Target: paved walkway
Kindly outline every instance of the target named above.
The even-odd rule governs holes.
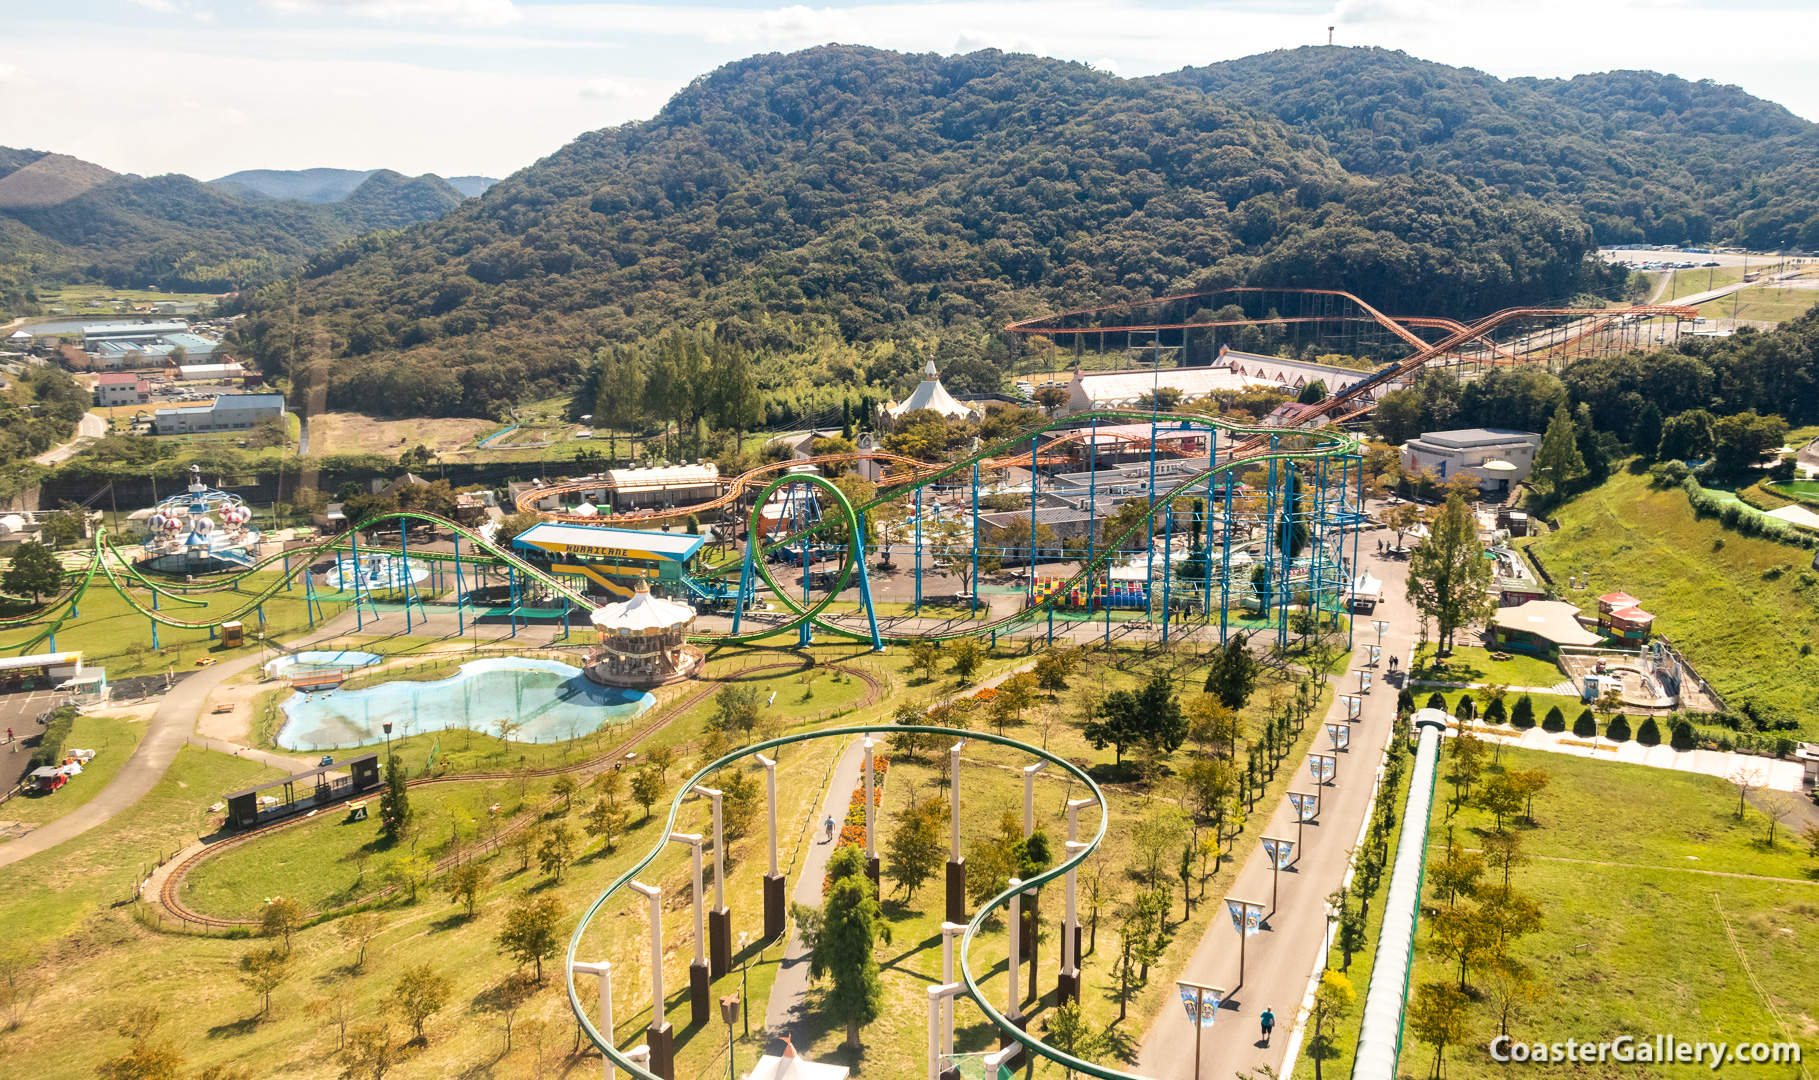
[[[1264,930],[1244,942],[1243,975],[1240,979],[1240,941],[1226,912],[1218,912],[1182,972],[1182,978],[1230,990],[1214,1028],[1200,1030],[1203,1078],[1228,1078],[1241,1071],[1256,1074],[1265,1066],[1284,1074],[1298,1044],[1311,977],[1323,967],[1327,919],[1326,896],[1341,885],[1368,814],[1382,753],[1391,736],[1397,689],[1380,667],[1372,691],[1364,696],[1360,720],[1353,725],[1350,751],[1339,754],[1335,783],[1320,790],[1321,806],[1317,820],[1299,828],[1286,798],[1258,825],[1261,835],[1305,842],[1277,881],[1260,844],[1239,871],[1230,895],[1270,907]],[[1382,655],[1411,656],[1417,632],[1416,616],[1403,598],[1406,563],[1365,551],[1360,556],[1372,574],[1384,580],[1383,599],[1372,618],[1363,620],[1350,671],[1333,678],[1339,693],[1349,693],[1376,637],[1368,628],[1371,619],[1388,622]],[[1146,1029],[1134,1071],[1159,1080],[1187,1080],[1194,1076],[1193,1030],[1173,992]],[[1291,790],[1314,792],[1306,757],[1282,764],[1297,771]],[[1278,1017],[1275,1037],[1267,1047],[1260,1038],[1258,1016],[1267,1006]],[[1346,707],[1336,699],[1323,721],[1340,722]],[[1322,731],[1313,739],[1313,751],[1331,753]],[[1223,898],[1208,896],[1207,902],[1223,905]],[[1271,906],[1273,885],[1280,889]]]
[[[69,441],[51,449],[33,458],[34,463],[45,466],[54,466],[70,458],[88,443],[107,434],[109,423],[107,419],[94,413],[85,413],[78,422],[75,436]]]
[[[1632,740],[1616,742],[1602,736],[1583,738],[1568,732],[1548,732],[1538,727],[1521,731],[1508,727],[1495,727],[1476,722],[1472,728],[1478,735],[1506,745],[1547,752],[1727,778],[1742,770],[1758,772],[1761,787],[1797,793],[1802,789],[1804,766],[1799,762],[1728,752],[1699,749],[1681,752],[1668,745],[1645,746]]]
[[[1534,694],[1575,697],[1579,696],[1579,689],[1569,680],[1546,687],[1522,686],[1506,686],[1505,690],[1513,694]],[[1487,689],[1492,684],[1449,682],[1417,678],[1408,681],[1411,690],[1432,688],[1443,689]]]

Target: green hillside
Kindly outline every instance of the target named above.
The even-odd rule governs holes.
[[[1594,227],[1599,243],[1706,243],[1731,240],[1758,249],[1819,246],[1819,127],[1777,105],[1728,86],[1645,71],[1615,71],[1558,79],[1499,79],[1481,72],[1438,64],[1380,48],[1305,48],[1262,54],[1163,76],[1164,82],[1197,87],[1219,98],[1269,113],[1300,131],[1317,134],[1346,169],[1377,177],[1432,170],[1569,207]]]

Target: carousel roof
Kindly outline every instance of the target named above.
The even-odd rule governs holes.
[[[602,606],[591,613],[590,621],[603,632],[631,636],[653,635],[666,631],[679,631],[693,622],[695,615],[693,608],[685,604],[660,599],[650,594],[646,583],[640,580],[631,599]]]

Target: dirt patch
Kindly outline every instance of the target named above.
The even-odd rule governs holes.
[[[500,427],[497,421],[474,418],[379,420],[357,414],[330,412],[312,418],[310,424],[310,457],[344,453],[376,453],[396,456],[404,450],[422,444],[435,453],[445,455],[473,447],[478,439]]]

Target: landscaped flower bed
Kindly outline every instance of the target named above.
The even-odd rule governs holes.
[[[839,833],[836,849],[850,845],[863,845],[865,840],[865,808],[864,799],[865,785],[863,779],[854,788],[849,799],[849,805]],[[880,806],[890,763],[888,758],[880,755],[873,755],[873,806]],[[823,888],[825,894],[828,881],[824,875]]]

